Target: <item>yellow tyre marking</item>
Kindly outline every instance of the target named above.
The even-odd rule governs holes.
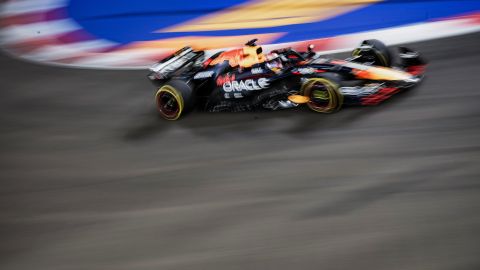
[[[327,92],[329,96],[329,104],[323,108],[319,108],[313,105],[311,101],[306,104],[310,107],[309,108],[317,112],[326,113],[330,113],[335,111],[339,109],[343,103],[343,95],[339,94],[336,89],[338,89],[338,85],[326,79],[322,78],[312,78],[307,81],[301,88],[301,93],[310,95],[309,91],[310,91],[313,84],[317,82],[324,83],[327,87]]]
[[[379,51],[374,49],[375,54],[381,58],[381,62],[382,61],[384,66],[388,66],[387,63],[387,61],[383,54]]]
[[[183,98],[179,92],[172,86],[167,84],[167,85],[162,86],[157,92],[155,98],[158,107],[158,100],[159,96],[162,92],[166,92],[170,94],[175,97],[179,107],[179,112],[178,112],[176,117],[174,118],[168,118],[164,117],[165,119],[170,120],[177,120],[180,116],[183,111],[184,106],[184,102]],[[161,112],[160,109],[159,112]]]
[[[360,56],[360,49],[354,49],[352,52],[352,56]]]

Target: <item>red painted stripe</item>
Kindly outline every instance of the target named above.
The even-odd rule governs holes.
[[[364,105],[376,105],[380,103],[389,98],[396,93],[399,92],[399,88],[389,87],[387,87],[380,90],[376,93],[361,99],[361,104]]]
[[[66,44],[84,41],[87,41],[96,39],[94,36],[82,29],[80,29],[74,31],[62,34],[57,37],[57,40],[61,43]]]
[[[19,25],[35,23],[47,21],[64,19],[68,17],[66,10],[66,8],[63,7],[59,8],[53,9],[46,11],[27,13],[5,17],[0,20],[0,26],[5,27],[15,25]]]
[[[40,38],[32,39],[25,41],[9,45],[8,48],[13,51],[19,54],[25,54],[33,51],[41,47],[49,45],[57,44],[57,41],[55,36],[51,36],[51,37]]]
[[[480,12],[476,13],[474,13],[464,17],[467,18],[472,19],[467,23],[471,24],[476,25],[480,24]]]
[[[411,74],[414,75],[419,75],[425,73],[426,65],[418,65],[416,66],[410,66],[406,68],[406,71]]]
[[[296,43],[292,46],[295,50],[300,51],[306,51],[308,46],[312,43],[315,47],[314,46],[314,51],[324,51],[334,49],[336,44],[342,40],[344,38],[340,37],[333,37],[331,38],[324,38],[315,40],[294,42]]]
[[[474,13],[469,13],[457,16],[454,16],[445,18],[441,18],[431,21],[446,21],[462,19],[472,19],[467,23],[470,24],[476,25],[480,24],[480,12],[472,12]]]

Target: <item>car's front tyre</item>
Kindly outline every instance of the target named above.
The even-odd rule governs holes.
[[[311,78],[304,82],[302,86],[301,91],[303,95],[309,98],[307,105],[311,110],[322,113],[331,113],[337,111],[342,107],[343,103],[343,96],[339,90],[339,83],[332,77],[327,76],[319,78]]]

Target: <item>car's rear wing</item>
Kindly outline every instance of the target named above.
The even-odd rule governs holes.
[[[148,69],[152,72],[147,76],[152,80],[165,80],[170,78],[173,74],[187,65],[187,64],[192,63],[203,55],[205,53],[202,51],[195,51],[190,47],[184,47],[168,57],[160,61]]]

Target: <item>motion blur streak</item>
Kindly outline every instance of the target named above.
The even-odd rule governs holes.
[[[231,8],[183,23],[178,26],[173,26],[157,32],[184,32],[201,31],[246,29],[251,28],[263,28],[288,25],[314,22],[322,19],[331,18],[351,10],[360,8],[381,0],[350,0],[338,2],[327,0],[293,1],[289,0],[253,0]]]
[[[480,33],[465,36],[408,45],[424,53],[430,61],[428,79],[419,87],[372,108],[348,108],[331,115],[289,111],[260,114],[192,114],[176,123],[159,120],[154,108],[152,91],[143,71],[99,71],[46,67],[23,63],[0,55],[2,73],[0,107],[1,178],[0,199],[0,270],[41,270],[64,269],[74,270],[243,269],[284,269],[455,270],[480,269],[480,170],[478,164],[480,156],[480,92],[478,88]]]
[[[31,61],[54,65],[100,69],[143,69],[183,47],[189,45],[197,49],[207,50],[211,55],[219,50],[242,45],[252,36],[258,39],[266,51],[290,46],[304,50],[308,44],[315,44],[317,51],[346,51],[352,49],[365,39],[376,38],[389,45],[447,37],[480,31],[480,0],[436,0],[424,1],[402,0],[340,0],[336,1],[318,0],[241,0],[201,1],[193,0],[171,1],[161,4],[156,0],[119,1],[115,0],[9,0],[0,5],[0,47],[12,55]]]

